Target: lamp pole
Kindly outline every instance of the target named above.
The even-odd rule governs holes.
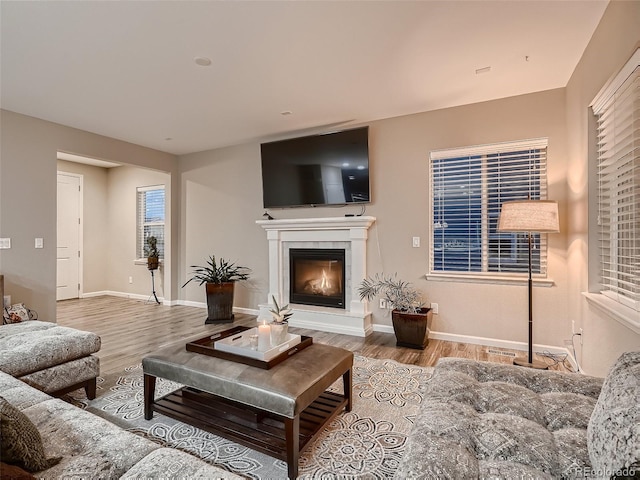
[[[528,254],[529,258],[528,275],[528,303],[529,311],[528,340],[528,360],[529,364],[533,364],[533,326],[532,303],[533,284],[532,279],[532,234],[530,230],[528,233]]]

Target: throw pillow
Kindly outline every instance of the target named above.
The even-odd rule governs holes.
[[[0,425],[2,433],[0,441],[0,452],[3,462],[16,464],[31,472],[36,472],[47,469],[60,461],[60,457],[50,459],[46,458],[40,434],[35,426],[24,413],[19,410],[2,397],[0,397]]]
[[[32,315],[30,310],[22,303],[18,303],[10,306],[4,309],[3,316],[3,320],[5,324],[18,323],[34,319],[34,315]]]
[[[640,462],[640,351],[623,353],[612,367],[605,380],[588,425],[587,436],[589,456],[594,470],[605,477],[619,476],[632,476],[636,473],[635,469]]]
[[[0,462],[0,480],[35,480],[35,477],[21,468],[17,466],[4,463],[5,462]]]

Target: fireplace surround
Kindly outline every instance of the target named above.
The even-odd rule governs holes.
[[[357,291],[358,285],[366,276],[368,230],[375,221],[375,217],[366,216],[342,217],[265,220],[255,222],[266,231],[269,251],[269,289],[267,295],[267,303],[259,305],[261,317],[270,318],[269,309],[273,307],[271,296],[284,304],[289,303],[294,314],[289,321],[291,326],[359,336],[365,336],[372,332],[371,315],[365,302],[360,301]],[[345,275],[343,283],[344,299],[344,309],[333,306],[314,306],[293,301],[290,283],[291,269],[291,249],[317,249],[344,250],[344,267]]]

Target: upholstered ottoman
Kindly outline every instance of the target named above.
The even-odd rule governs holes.
[[[449,358],[440,359],[425,392],[425,401],[417,415],[396,475],[397,479],[526,478],[530,479],[636,477],[640,472],[640,351],[623,353],[612,367],[603,384],[603,379],[578,374],[539,370],[516,366]]]
[[[143,358],[145,417],[149,421],[155,411],[206,430],[276,458],[287,461],[289,478],[297,479],[299,454],[325,425],[343,410],[351,411],[353,352],[325,344],[313,344],[269,369],[265,369],[189,351],[183,346],[168,347]],[[159,399],[154,399],[156,376],[184,384],[184,388]],[[343,380],[343,395],[326,390],[341,376]]]
[[[44,392],[57,396],[79,388],[84,388],[89,399],[95,398],[96,390],[96,378],[99,373],[99,359],[91,354],[99,351],[101,344],[100,337],[93,333],[60,326],[54,323],[39,321],[28,321],[0,326],[0,370],[21,380]]]

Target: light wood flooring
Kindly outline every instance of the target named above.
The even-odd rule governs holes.
[[[206,309],[183,306],[170,307],[142,301],[110,296],[85,298],[57,302],[57,321],[59,325],[94,332],[102,338],[102,348],[97,354],[101,363],[101,376],[122,372],[125,367],[139,363],[144,356],[162,347],[177,344],[182,344],[231,327],[231,324],[219,325],[205,325]],[[507,355],[513,353],[524,357],[524,352],[476,345],[435,340],[431,339],[425,351],[396,347],[394,334],[375,332],[365,338],[291,327],[291,332],[314,337],[314,342],[328,344],[347,349],[367,357],[395,360],[399,362],[424,366],[434,366],[440,357],[457,357],[511,364],[514,357]],[[234,325],[255,326],[256,317],[244,314],[236,314]],[[551,359],[536,355],[537,359],[549,364],[551,369],[568,370],[560,363],[554,365]],[[492,353],[493,351],[503,352],[507,354]]]

